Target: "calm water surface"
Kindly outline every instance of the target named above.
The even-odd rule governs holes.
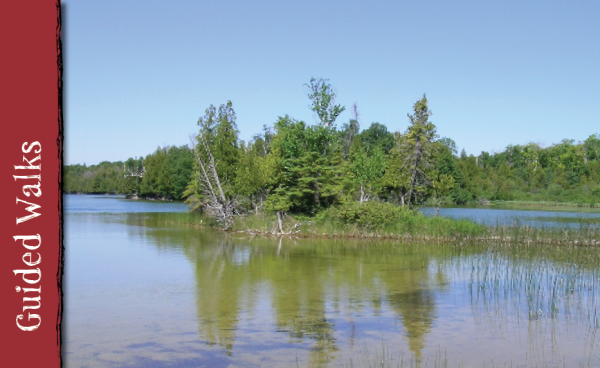
[[[129,213],[152,212],[183,212],[187,211],[187,206],[181,202],[171,202],[144,200],[134,200],[126,199],[121,195],[64,195],[64,208],[66,213]]]
[[[468,207],[460,207],[456,208],[441,208],[438,215],[458,219],[469,219],[488,226],[514,226],[512,225],[539,227],[561,227],[578,228],[582,223],[586,226],[591,226],[595,227],[600,226],[600,212],[549,211],[539,210],[526,210],[504,209],[485,207],[476,208]],[[432,207],[425,207],[420,209],[424,214],[429,216],[434,215],[435,211]]]
[[[63,357],[66,367],[305,367],[418,366],[511,367],[600,366],[600,249],[588,248],[453,246],[363,242],[233,237],[202,229],[167,224],[164,212],[185,211],[181,203],[129,201],[105,196],[65,196],[65,300]]]

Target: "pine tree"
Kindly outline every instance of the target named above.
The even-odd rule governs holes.
[[[438,138],[435,125],[429,121],[431,113],[428,107],[425,94],[423,98],[416,102],[413,107],[414,115],[408,115],[410,122],[408,129],[402,140],[401,146],[399,147],[405,158],[403,168],[409,172],[410,178],[406,195],[407,202],[410,208],[416,203],[420,203],[424,199],[432,185],[430,174],[432,169],[437,148],[435,141]]]

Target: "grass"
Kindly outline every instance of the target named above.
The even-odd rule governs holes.
[[[370,352],[366,347],[360,350],[357,355],[356,359],[351,359],[343,366],[346,368],[354,368],[358,367],[363,368],[417,368],[415,367],[425,368],[429,367],[434,368],[446,368],[450,366],[446,351],[442,351],[440,347],[432,360],[426,358],[424,362],[413,358],[406,359],[404,355],[394,356],[391,354],[383,342],[381,347],[374,352]],[[489,361],[481,361],[480,367],[502,368],[523,367],[522,363],[513,364],[513,362],[496,364],[493,360]],[[539,368],[554,367],[567,367],[567,363],[563,361],[561,365],[557,365],[557,362],[551,361],[540,361],[529,366]],[[596,366],[595,361],[588,361],[587,364],[579,363],[579,367],[592,367]],[[464,363],[453,363],[452,367],[465,367]]]
[[[587,224],[600,224],[600,217],[557,217],[559,216],[554,217],[550,216],[539,216],[530,218],[530,219],[534,221],[542,221],[553,222],[564,223]]]
[[[539,227],[516,225],[504,225],[486,226],[467,220],[458,220],[436,216],[428,217],[418,213],[404,217],[397,222],[380,227],[367,226],[355,223],[343,223],[330,218],[323,218],[289,215],[284,218],[283,225],[284,234],[279,234],[277,220],[274,214],[266,213],[253,213],[243,216],[237,217],[229,233],[243,233],[253,235],[280,236],[280,235],[311,238],[345,238],[384,239],[408,241],[447,242],[462,244],[484,242],[491,245],[512,243],[530,245],[539,245],[600,246],[600,219],[579,217],[575,218],[540,218],[540,220],[551,220],[557,222],[563,222],[567,225],[577,224],[578,226]],[[211,221],[205,215],[194,212],[166,213],[153,213],[152,216],[142,214],[127,219],[134,225],[156,226],[173,225],[200,228],[211,225]]]
[[[457,220],[441,217],[429,217],[417,215],[404,221],[380,228],[376,228],[349,223],[341,223],[328,218],[320,221],[313,217],[290,216],[284,219],[284,235],[302,237],[346,238],[363,238],[424,241],[469,243],[485,241],[490,244],[502,244],[513,243],[530,245],[537,244],[583,246],[595,246],[600,245],[600,227],[590,225],[589,219],[579,218],[569,219],[569,223],[578,223],[580,227],[536,227],[516,225],[507,226],[503,225],[489,226],[480,225],[468,220]],[[274,215],[261,213],[248,215],[237,219],[232,229],[232,233],[248,233],[252,235],[261,235],[274,236],[278,235],[277,221]]]
[[[471,294],[472,306],[481,315],[493,316],[498,313],[515,316],[532,321],[547,319],[559,319],[566,323],[573,324],[580,323],[591,333],[600,328],[598,300],[600,296],[598,291],[600,252],[590,252],[584,247],[545,247],[521,245],[515,245],[508,247],[498,247],[490,246],[485,253],[479,254],[473,265],[469,275],[464,275],[465,279],[470,279],[468,286]],[[518,267],[508,267],[508,264],[518,264]],[[504,317],[498,316],[499,321]]]
[[[417,214],[398,222],[381,227],[366,226],[354,223],[342,223],[328,218],[322,219],[305,216],[285,216],[283,224],[283,229],[285,234],[301,237],[359,238],[401,239],[406,238],[423,239],[470,238],[484,234],[486,227],[467,220],[456,220],[439,217],[428,217]],[[279,235],[276,217],[271,214],[258,213],[237,218],[232,229],[233,232],[245,232],[257,235]]]
[[[538,227],[514,225],[515,226],[501,226],[499,225],[487,228],[487,235],[482,239],[495,243],[514,243],[537,244],[563,245],[586,246],[593,246],[600,245],[600,228],[596,226],[592,226],[580,220],[578,227]]]

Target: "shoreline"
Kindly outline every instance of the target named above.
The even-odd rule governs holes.
[[[423,216],[420,223],[408,230],[401,231],[400,224],[396,224],[396,228],[376,229],[369,229],[356,225],[327,222],[321,223],[305,218],[300,219],[289,216],[283,222],[283,234],[278,231],[277,220],[265,214],[252,215],[236,218],[231,230],[223,230],[211,225],[211,221],[201,214],[185,212],[180,214],[170,213],[164,217],[164,224],[182,225],[202,229],[210,229],[231,236],[276,238],[339,239],[398,241],[420,243],[424,242],[454,245],[462,245],[483,242],[495,245],[507,245],[514,244],[581,247],[600,247],[600,227],[568,228],[564,227],[550,228],[539,228],[527,226],[488,226],[477,224],[471,221],[442,218],[427,218]]]

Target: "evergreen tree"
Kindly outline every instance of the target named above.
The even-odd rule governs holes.
[[[435,141],[438,138],[435,125],[428,120],[431,113],[428,108],[426,96],[424,94],[423,98],[416,102],[413,107],[414,115],[408,115],[410,122],[408,129],[401,142],[400,150],[404,155],[405,159],[403,167],[409,172],[410,178],[406,195],[407,202],[410,208],[414,204],[422,202],[426,196],[428,191],[431,187],[432,183],[430,176],[430,172],[432,168],[437,148]]]

